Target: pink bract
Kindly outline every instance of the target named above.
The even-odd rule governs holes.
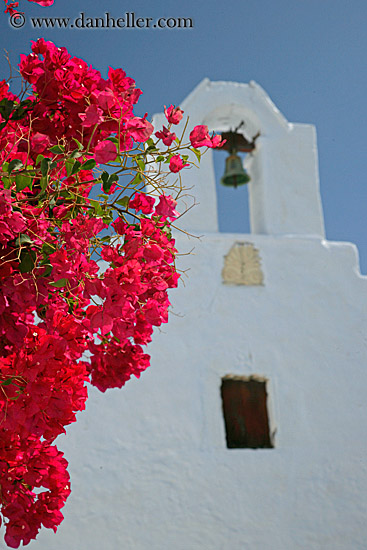
[[[189,163],[184,163],[184,162],[180,155],[175,155],[171,157],[169,164],[169,168],[171,172],[176,173],[183,169],[184,167],[189,166]]]
[[[28,1],[36,3],[44,7],[47,7],[53,5],[54,1],[55,0],[30,0]]]
[[[97,163],[101,164],[105,164],[116,159],[117,153],[115,144],[109,141],[105,141],[98,144],[95,149],[95,159]]]
[[[223,146],[225,142],[220,135],[214,135],[210,137],[207,125],[198,125],[192,130],[189,137],[191,144],[194,148],[205,147],[211,148],[215,148]]]
[[[162,131],[158,131],[154,134],[157,138],[162,140],[163,144],[169,147],[173,142],[176,138],[176,134],[175,133],[171,133],[164,125]]]
[[[176,107],[172,105],[171,105],[167,108],[165,105],[164,109],[165,115],[169,123],[177,125],[182,120],[184,111],[183,111],[178,107]]]
[[[176,219],[180,214],[175,210],[177,203],[172,197],[168,195],[168,196],[163,194],[159,198],[159,202],[155,209],[155,213],[166,218]]]

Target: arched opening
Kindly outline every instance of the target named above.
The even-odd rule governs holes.
[[[260,133],[256,134],[250,142],[239,130],[245,124],[242,120],[236,129],[221,133],[225,142],[224,146],[220,149],[214,152],[214,167],[216,182],[216,187],[218,210],[218,223],[220,232],[240,233],[250,233],[250,217],[249,206],[248,183],[251,179],[244,166],[244,161],[246,156],[255,150],[255,143]]]
[[[213,158],[216,184],[216,188],[218,211],[218,217],[219,231],[225,233],[250,233],[249,203],[248,188],[247,184],[236,187],[238,188],[224,186],[220,182],[225,170],[225,160],[228,155],[227,151],[219,149],[213,152]],[[239,153],[241,160],[244,160],[246,153]]]

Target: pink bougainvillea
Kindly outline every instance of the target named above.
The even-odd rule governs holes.
[[[205,125],[198,125],[192,130],[189,137],[191,144],[194,148],[203,147],[213,148],[220,147],[225,143],[220,135],[213,135],[212,138],[209,134],[208,127]]]
[[[171,172],[176,173],[182,170],[184,167],[189,166],[189,163],[185,163],[181,157],[180,155],[175,155],[170,158],[169,165],[169,167]]]
[[[176,134],[171,132],[164,126],[163,127],[162,131],[158,131],[154,134],[157,138],[162,140],[163,144],[167,146],[171,146],[173,142],[176,138]]]
[[[145,170],[153,161],[176,172],[191,164],[180,153],[192,151],[192,145],[181,141],[165,127],[152,140],[153,126],[148,120],[134,116],[134,106],[142,93],[123,70],[110,68],[107,79],[80,59],[71,56],[66,49],[40,39],[33,43],[31,54],[21,56],[19,71],[31,94],[21,98],[11,93],[5,81],[0,82],[0,312],[0,502],[5,528],[5,542],[11,549],[34,539],[42,526],[56,530],[63,518],[61,510],[70,492],[67,462],[53,442],[85,407],[88,381],[103,392],[110,388],[121,387],[133,376],[139,377],[151,360],[144,347],[152,340],[153,327],[167,322],[170,302],[166,291],[177,286],[179,277],[175,265],[176,248],[170,225],[179,215],[176,200],[165,191],[164,170],[153,173]],[[195,146],[215,147],[216,137],[195,129],[190,141]],[[177,124],[182,118],[182,110],[172,105],[165,111],[170,124]],[[148,181],[156,191],[151,197],[144,189]],[[108,264],[103,273],[99,269],[99,259]],[[168,149],[160,152],[158,145],[161,139]]]
[[[178,107],[176,107],[172,105],[170,105],[167,109],[166,105],[164,108],[164,112],[167,119],[169,123],[176,125],[182,120],[184,111],[183,111]]]

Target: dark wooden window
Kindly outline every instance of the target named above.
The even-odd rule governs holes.
[[[228,375],[222,379],[221,392],[226,434],[227,448],[272,448],[273,446],[271,435],[269,429],[269,421],[267,407],[267,401],[266,380],[256,376],[245,377]]]

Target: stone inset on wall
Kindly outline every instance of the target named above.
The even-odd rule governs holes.
[[[263,285],[263,273],[261,269],[261,264],[259,252],[252,243],[246,242],[236,242],[231,248],[229,252],[225,257],[222,273],[223,282],[227,284],[244,285]]]

